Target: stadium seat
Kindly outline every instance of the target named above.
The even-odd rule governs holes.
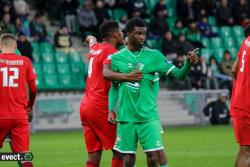
[[[217,37],[213,38],[211,38],[210,45],[211,43],[211,48],[216,49],[216,48],[220,48],[224,45],[222,45],[222,41],[221,38]]]
[[[57,70],[58,74],[69,74],[70,73],[69,64],[65,63],[62,63],[57,65]]]
[[[61,87],[60,88],[64,90],[69,90],[73,88],[73,84],[76,84],[72,82],[71,81],[71,75],[69,74],[61,74],[63,75],[58,75],[58,80],[59,84]]]
[[[49,74],[54,75],[52,74],[56,74],[56,68],[54,64],[44,64],[43,67],[43,72],[45,76]]]
[[[61,51],[60,52],[56,52],[55,57],[56,62],[59,63],[64,63],[68,62],[68,56],[65,52]]]
[[[204,38],[203,40],[202,38],[202,43],[204,47],[209,48],[210,46],[210,42],[208,38]]]
[[[223,57],[224,49],[222,48],[219,48],[215,49],[214,55],[215,57],[218,62],[222,62],[221,61]]]
[[[237,48],[239,49],[242,43],[245,38],[244,36],[239,36],[241,37],[236,38]]]
[[[176,18],[168,18],[167,21],[168,27],[171,29],[175,26]]]
[[[38,43],[36,42],[32,42],[33,53],[40,53],[40,47]]]
[[[237,56],[238,50],[235,48],[230,48],[228,49],[233,59],[235,60]]]
[[[175,17],[176,17],[176,12],[175,8],[168,8],[168,15],[170,18]]]
[[[36,82],[36,86],[37,84],[38,91],[43,91],[44,89],[44,78],[42,74],[38,75],[37,74]]]
[[[77,90],[81,90],[85,89],[86,84],[85,79],[83,75],[73,74],[72,73],[72,78],[73,88]]]
[[[71,63],[71,73],[75,74],[84,75],[85,68],[83,63],[73,63],[75,64]]]
[[[113,14],[113,19],[119,21],[121,18],[122,17],[125,15],[127,16],[128,15],[126,11],[122,9],[114,9]]]
[[[51,74],[49,75],[44,75],[44,89],[47,90],[58,90],[60,87],[58,83],[58,81],[57,74]]]
[[[147,40],[146,43],[147,46],[153,49],[161,50],[161,46],[159,44],[157,40],[149,39],[151,40]]]
[[[54,52],[52,44],[48,42],[44,42],[40,44],[40,51],[43,53],[53,53]]]
[[[40,63],[41,59],[40,57],[40,53],[38,52],[33,52],[33,54],[32,55],[35,63]]]
[[[34,63],[36,64],[33,64],[33,66],[37,75],[41,75],[43,72],[42,65],[38,63]]]
[[[156,0],[145,0],[145,2],[150,12],[152,12],[154,8],[154,7],[157,2]]]
[[[242,26],[235,26],[232,28],[234,35],[234,37],[237,38],[240,36],[244,36],[244,31]]]
[[[84,62],[82,60],[82,56],[81,52],[79,52],[73,51],[75,52],[70,52],[69,58],[70,56],[70,62],[73,63],[79,63]]]
[[[216,26],[212,26],[212,32],[217,33],[219,33],[219,28]]]
[[[204,57],[207,62],[208,62],[209,59],[211,55],[211,49],[207,48],[203,48],[201,51],[201,56]]]
[[[42,55],[42,59],[44,64],[49,64],[54,63],[54,55],[51,53],[43,53]]]
[[[223,27],[221,27],[220,30],[220,35],[222,38],[226,38],[232,35],[232,32],[231,27],[225,26]]]
[[[195,42],[199,41],[199,43],[201,39],[201,35],[199,34],[187,34],[186,36],[187,40],[192,41],[190,42]]]
[[[211,16],[209,16],[208,19],[208,23],[212,26],[217,26],[217,21],[215,17]]]
[[[224,43],[224,47],[227,48],[231,48],[235,46],[235,42],[233,38],[231,37],[226,37],[228,38],[224,38],[223,43]]]

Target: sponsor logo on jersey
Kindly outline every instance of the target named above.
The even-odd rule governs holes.
[[[96,50],[90,49],[89,53],[94,56],[99,55],[102,53],[102,50]]]

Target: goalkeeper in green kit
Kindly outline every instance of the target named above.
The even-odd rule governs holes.
[[[138,18],[133,18],[126,23],[126,27],[128,38],[128,46],[111,56],[111,70],[121,73],[128,73],[132,71],[136,68],[141,71],[143,76],[140,82],[113,82],[112,86],[109,93],[109,121],[114,123],[115,119],[114,112],[115,104],[118,98],[118,107],[116,120],[118,124],[116,141],[113,149],[124,154],[124,167],[133,167],[135,163],[135,157],[138,140],[147,156],[147,163],[149,167],[158,167],[158,162],[161,157],[160,154],[164,149],[161,137],[161,126],[158,113],[156,92],[154,93],[155,84],[154,80],[157,73],[162,74],[171,75],[181,80],[183,80],[188,73],[192,64],[197,63],[198,59],[194,51],[189,52],[184,66],[180,69],[169,63],[159,51],[145,47],[144,44],[146,38],[147,30],[144,21]],[[168,167],[167,163],[161,165],[161,167]]]

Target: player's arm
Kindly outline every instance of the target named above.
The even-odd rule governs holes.
[[[118,83],[112,83],[112,85],[109,92],[109,111],[108,122],[115,124],[115,116],[114,111],[115,113],[115,107],[118,97]]]
[[[195,52],[199,49],[195,49],[195,50],[188,52],[187,57],[187,59],[182,67],[183,68],[178,68],[174,66],[171,68],[173,68],[169,73],[173,76],[180,80],[184,80],[185,78],[188,74],[192,65],[197,63],[198,62],[198,58]]]
[[[139,67],[138,67],[133,71],[131,73],[125,74],[127,73],[122,73],[116,72],[111,70],[111,65],[109,64],[104,64],[103,73],[104,78],[110,80],[115,81],[113,80],[120,81],[140,81],[142,78],[142,73],[139,71],[138,70]]]
[[[29,94],[28,109],[28,116],[29,122],[31,122],[33,118],[33,106],[35,102],[37,92],[36,81],[35,79],[28,81]]]
[[[237,57],[232,67],[232,68],[231,72],[234,78],[238,77],[237,76],[237,73],[239,64],[239,60],[238,57]]]

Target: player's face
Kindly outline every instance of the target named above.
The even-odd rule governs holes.
[[[115,37],[117,41],[117,44],[123,44],[124,42],[123,43],[124,39],[124,35],[120,28],[119,28],[117,32],[115,33]]]
[[[133,31],[129,33],[128,34],[129,42],[137,48],[139,48],[143,47],[144,43],[146,39],[147,31],[146,27],[134,27],[134,31]]]

